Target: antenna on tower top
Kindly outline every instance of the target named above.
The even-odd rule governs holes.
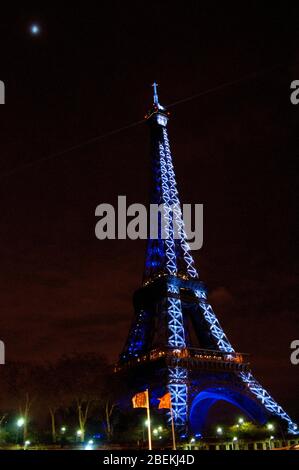
[[[152,85],[154,90],[154,104],[158,106],[159,106],[159,102],[157,89],[158,85],[155,81]]]

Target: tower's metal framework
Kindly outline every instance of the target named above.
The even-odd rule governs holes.
[[[145,366],[148,362],[155,361],[155,367],[164,369],[165,386],[170,390],[176,426],[183,426],[188,424],[190,408],[198,383],[212,371],[209,381],[215,385],[213,393],[226,393],[232,382],[237,383],[238,392],[255,402],[254,406],[261,409],[261,413],[248,410],[249,414],[258,416],[261,422],[271,414],[287,423],[289,433],[297,433],[297,426],[282,408],[254,378],[243,355],[236,353],[224,332],[207,298],[206,290],[199,278],[186,236],[168,136],[167,129],[169,114],[159,102],[156,82],[154,86],[154,104],[147,116],[151,134],[152,180],[151,203],[159,205],[162,209],[159,225],[159,237],[148,239],[143,286],[134,296],[135,315],[129,335],[116,369],[121,370]],[[195,335],[190,335],[190,327],[195,331]],[[166,229],[162,237],[162,227]],[[215,377],[221,377],[220,382]]]

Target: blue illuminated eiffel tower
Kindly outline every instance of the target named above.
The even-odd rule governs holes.
[[[153,401],[168,390],[170,391],[176,427],[190,429],[194,432],[201,432],[209,409],[219,400],[235,405],[252,419],[260,423],[265,423],[270,417],[274,417],[285,423],[289,433],[297,433],[297,426],[283,409],[255,379],[249,367],[247,356],[236,352],[224,332],[207,298],[206,290],[198,275],[186,238],[167,130],[169,114],[159,103],[156,84],[154,84],[154,104],[146,117],[151,134],[152,182],[151,203],[163,206],[162,217],[167,228],[167,238],[148,239],[143,285],[134,295],[135,314],[128,338],[116,368],[117,371],[125,372],[130,384],[132,394],[145,388],[150,388]],[[174,237],[175,232],[181,236]]]

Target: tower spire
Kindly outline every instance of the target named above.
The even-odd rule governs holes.
[[[156,82],[155,81],[152,85],[154,92],[154,105],[159,106],[159,101],[157,87],[158,89],[158,83]]]
[[[151,204],[163,205],[162,222],[158,222],[159,226],[167,227],[167,236],[163,238],[161,229],[157,238],[153,238],[149,237],[147,246],[144,276],[143,280],[145,284],[152,281],[159,276],[166,275],[170,275],[189,278],[198,279],[198,275],[187,239],[176,181],[167,129],[168,117],[168,112],[159,102],[157,89],[158,85],[155,81],[152,85],[154,94],[154,103],[152,108],[147,115],[147,119],[150,125],[151,131],[152,181]]]

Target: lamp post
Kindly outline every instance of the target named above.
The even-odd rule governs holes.
[[[269,450],[272,450],[272,441],[274,440],[274,436],[272,434],[269,439]]]
[[[25,422],[24,418],[20,417],[17,421],[17,425],[19,429],[20,428],[24,426]]]
[[[91,438],[86,445],[85,448],[85,450],[93,450],[93,448],[94,442]]]
[[[62,426],[60,429],[60,447],[63,448],[66,442],[66,438],[65,434],[67,429],[66,426]]]
[[[82,441],[82,431],[83,430],[79,429],[76,431],[77,441]]]
[[[195,444],[196,441],[194,437],[193,436],[190,440],[190,450],[192,450],[192,445]]]
[[[17,430],[16,443],[18,443],[20,436],[20,431],[23,426],[24,428],[25,423],[25,419],[23,417],[19,417],[16,422]]]
[[[24,443],[24,450],[27,450],[28,446],[30,446],[31,442],[28,440],[27,439]]]

